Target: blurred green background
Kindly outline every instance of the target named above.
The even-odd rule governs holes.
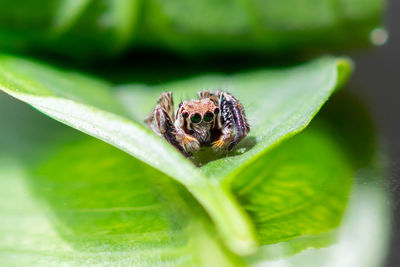
[[[168,1],[158,0],[21,0],[12,1],[0,0],[0,48],[11,51],[26,52],[38,51],[62,55],[80,60],[112,58],[119,54],[139,49],[152,51],[156,50],[171,51],[188,57],[209,55],[248,53],[270,55],[304,52],[312,53],[364,46],[370,42],[371,32],[381,25],[381,19],[385,4],[383,0],[287,0],[283,1],[263,0],[172,0]]]

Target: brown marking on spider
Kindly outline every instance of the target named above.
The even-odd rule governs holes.
[[[161,94],[154,109],[146,119],[146,122],[151,129],[174,146],[186,156],[189,157],[203,146],[210,146],[217,151],[230,150],[242,140],[250,130],[249,124],[246,117],[244,109],[240,102],[229,93],[221,91],[216,91],[212,93],[208,91],[198,92],[198,99],[185,101],[180,103],[174,117],[172,93],[168,92]]]

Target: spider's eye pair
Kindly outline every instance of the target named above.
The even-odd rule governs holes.
[[[211,112],[207,112],[202,119],[202,117],[199,113],[196,113],[192,114],[190,118],[191,122],[197,124],[201,122],[203,118],[203,120],[206,122],[212,122],[214,118],[214,114]],[[182,115],[185,119],[186,118],[189,116],[189,113],[185,111],[185,112],[182,113]]]
[[[191,122],[196,124],[201,122],[202,118],[200,114],[199,113],[195,113],[190,117],[191,121]],[[212,112],[209,112],[205,113],[203,118],[204,122],[212,122],[214,119],[214,114]]]

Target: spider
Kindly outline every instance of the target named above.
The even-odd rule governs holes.
[[[160,95],[158,99],[157,104],[145,121],[152,130],[161,137],[165,139],[187,157],[200,150],[201,146],[211,146],[216,151],[226,151],[230,150],[242,140],[250,130],[249,124],[246,117],[243,106],[234,96],[229,93],[217,90],[213,93],[206,91],[201,91],[197,93],[198,99],[181,102],[178,107],[174,117],[172,92],[165,92]]]

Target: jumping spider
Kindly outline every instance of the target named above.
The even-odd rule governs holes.
[[[180,151],[187,157],[200,150],[200,146],[211,146],[215,151],[230,150],[242,140],[250,130],[249,124],[246,117],[243,106],[237,99],[227,92],[219,91],[212,93],[208,91],[200,91],[198,94],[198,100],[189,100],[180,103],[174,117],[172,92],[163,92],[158,99],[157,104],[145,121],[152,130],[161,137],[165,139]]]

